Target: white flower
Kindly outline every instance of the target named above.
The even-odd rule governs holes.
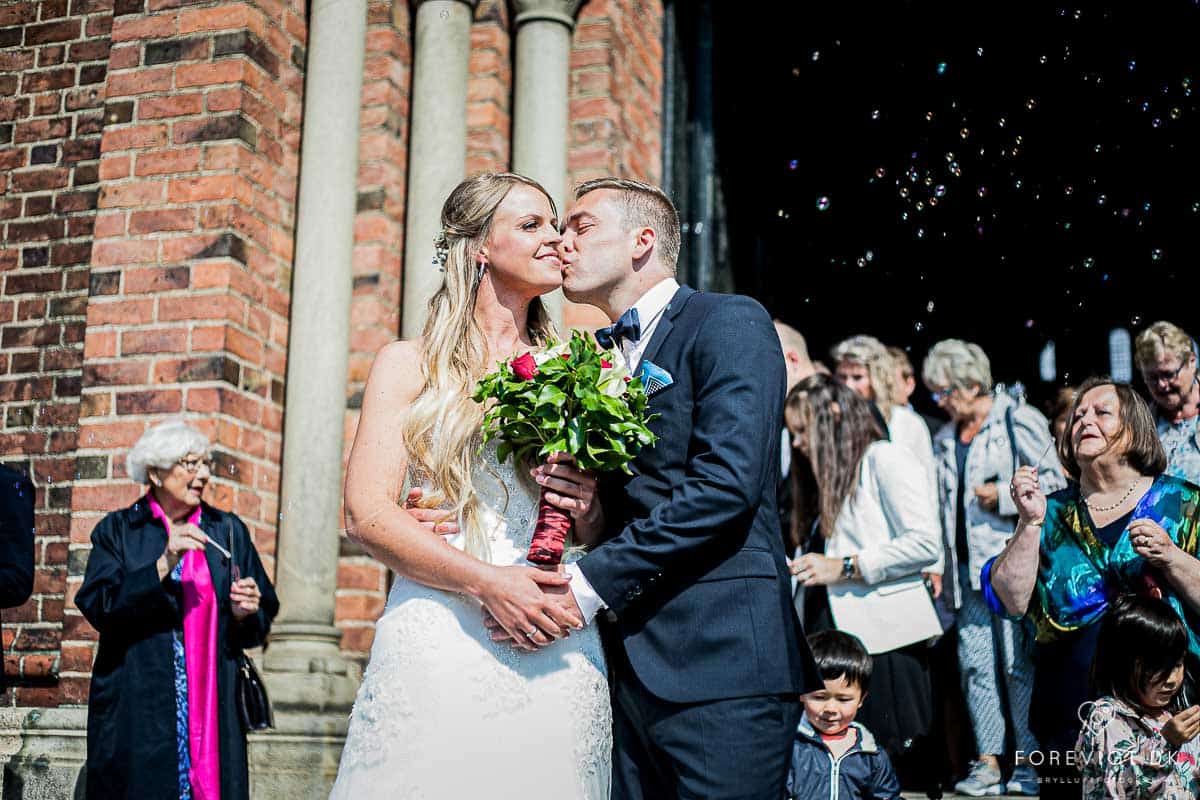
[[[533,353],[535,362],[539,367],[554,358],[560,358],[564,355],[570,355],[570,342],[566,342],[537,351]]]
[[[611,350],[601,356],[610,366],[602,369],[598,385],[598,389],[607,396],[615,398],[621,397],[625,393],[628,381],[631,377],[624,356],[617,350]]]

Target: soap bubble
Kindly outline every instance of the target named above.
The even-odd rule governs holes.
[[[822,196],[817,199],[816,205],[817,210],[823,212],[829,209],[831,202],[828,196]]]

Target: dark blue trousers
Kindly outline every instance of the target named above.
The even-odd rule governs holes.
[[[795,731],[802,712],[797,695],[763,696],[682,704],[664,701],[648,692],[626,664],[615,665],[613,694],[614,740],[612,800],[776,800],[784,796]]]

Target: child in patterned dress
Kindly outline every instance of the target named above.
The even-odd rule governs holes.
[[[1127,595],[1114,600],[1101,624],[1091,675],[1093,690],[1100,699],[1091,704],[1076,747],[1083,780],[1083,800],[1111,798],[1170,800],[1195,800],[1199,788],[1196,767],[1200,729],[1200,705],[1180,710],[1179,694],[1184,682],[1184,660],[1188,646],[1188,632],[1182,620],[1168,604],[1154,597]]]

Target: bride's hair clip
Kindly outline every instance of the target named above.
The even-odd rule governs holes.
[[[441,272],[445,272],[449,251],[449,243],[446,236],[445,230],[441,230],[434,239],[434,254],[432,260],[433,266],[437,267]]]

